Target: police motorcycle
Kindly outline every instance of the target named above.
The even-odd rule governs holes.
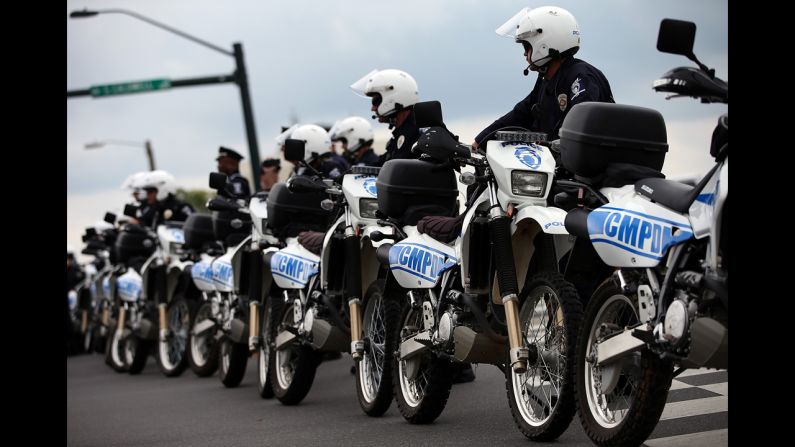
[[[672,378],[688,368],[728,368],[728,115],[721,116],[712,136],[710,152],[716,164],[694,187],[653,175],[621,188],[600,188],[590,180],[600,175],[607,162],[631,163],[661,170],[667,148],[664,118],[655,110],[615,104],[585,103],[573,107],[560,129],[563,165],[580,178],[574,184],[587,192],[580,207],[569,212],[564,223],[571,233],[590,241],[603,262],[615,269],[614,274],[600,285],[586,306],[576,357],[576,388],[580,418],[587,436],[598,445],[640,445],[653,431],[665,406]],[[700,67],[680,67],[669,71],[652,84],[655,90],[700,99],[704,103],[728,103],[728,85],[696,59],[692,51],[696,27],[692,22],[664,19],[660,26],[657,47],[660,51],[687,56]]]
[[[189,272],[192,262],[182,257],[184,239],[183,222],[165,220],[161,222],[156,219],[153,223],[154,230],[138,224],[125,224],[116,241],[118,260],[123,265],[123,272],[116,281],[116,292],[121,302],[116,330],[112,341],[118,348],[111,347],[112,351],[121,350],[127,371],[132,374],[140,373],[144,367],[150,350],[154,349],[159,368],[166,377],[179,376],[187,366],[187,342],[190,317],[196,298],[192,292]],[[124,213],[130,217],[138,217],[139,207],[132,205],[126,205]],[[167,220],[170,216],[167,210],[163,215]]]
[[[256,194],[248,203],[226,197],[221,192],[230,190],[227,177],[220,173],[211,173],[209,185],[220,193],[208,202],[207,207],[213,215],[192,214],[185,223],[186,246],[189,254],[195,262],[191,270],[192,281],[201,293],[201,302],[193,319],[190,331],[190,366],[198,376],[209,376],[220,368],[220,381],[227,387],[236,387],[243,379],[250,353],[259,350],[259,324],[263,292],[268,285],[262,282],[269,280],[262,275],[262,249],[280,242],[266,230],[267,212],[263,194]],[[261,397],[271,397],[269,386],[266,378],[258,381],[258,391]]]
[[[575,288],[556,271],[558,262],[567,248],[568,236],[562,228],[563,211],[546,206],[556,162],[548,148],[531,142],[546,138],[534,133],[502,132],[476,157],[444,127],[439,102],[418,103],[414,108],[418,125],[428,128],[413,150],[423,152],[423,160],[391,160],[382,167],[377,180],[379,211],[393,228],[392,243],[378,248],[378,259],[390,267],[387,292],[401,294],[404,301],[395,344],[386,348],[396,351],[393,364],[393,390],[401,415],[411,423],[430,423],[443,412],[451,387],[451,362],[496,364],[506,373],[506,389],[514,418],[524,434],[534,439],[554,439],[569,425],[575,409],[570,381],[574,342],[582,310]],[[462,184],[476,185],[467,202],[466,210],[455,218],[457,189],[454,166],[472,165],[478,174],[461,173]]]
[[[387,351],[385,338],[390,325],[395,327],[399,312],[399,303],[383,294],[383,285],[387,271],[375,260],[376,249],[385,242],[372,239],[373,234],[391,234],[391,227],[377,225],[376,176],[379,168],[357,166],[345,173],[340,184],[323,178],[317,173],[314,177],[300,176],[290,179],[286,192],[313,197],[315,208],[319,203],[334,223],[320,231],[301,232],[296,239],[287,238],[287,247],[266,257],[275,284],[281,292],[281,297],[272,292],[272,349],[271,378],[276,397],[285,405],[297,404],[305,397],[311,387],[321,352],[349,352],[356,363],[356,383],[358,402],[365,413],[372,416],[381,416],[391,404],[391,351]],[[285,158],[304,163],[304,141],[289,139],[285,143]],[[280,195],[273,195],[274,217],[283,207]]]
[[[102,233],[113,230],[113,226],[105,221],[101,221],[93,226],[87,227],[82,238],[85,245],[81,252],[82,254],[92,256],[93,260],[85,267],[86,278],[77,291],[80,309],[80,332],[83,337],[83,348],[85,352],[91,352],[104,353],[105,341],[107,334],[107,321],[103,327],[102,316],[109,303],[103,293],[102,283],[112,270],[109,247],[104,241]]]

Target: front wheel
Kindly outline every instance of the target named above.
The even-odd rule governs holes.
[[[439,357],[432,351],[427,351],[407,360],[394,357],[393,366],[393,390],[399,411],[408,422],[415,424],[424,424],[433,422],[442,412],[446,405],[452,385],[452,365],[450,361]],[[406,305],[402,313],[401,324],[406,336],[413,336],[422,330],[422,309]],[[391,351],[400,351],[400,336],[395,346]]]
[[[398,323],[401,313],[399,301],[384,294],[384,280],[378,280],[370,286],[365,294],[365,307],[363,317],[362,327],[365,344],[365,353],[361,360],[356,363],[356,386],[359,405],[368,416],[382,416],[388,409],[392,400],[392,368],[394,347],[398,345],[399,337],[399,327]]]
[[[558,273],[546,272],[537,274],[530,279],[526,287],[528,292],[521,309],[519,318],[524,341],[531,353],[526,373],[518,374],[510,366],[506,367],[506,389],[510,408],[515,424],[526,437],[535,441],[551,441],[559,437],[570,425],[576,409],[575,405],[573,380],[577,337],[582,318],[582,307],[576,289]]]
[[[127,371],[127,365],[125,361],[123,335],[124,334],[117,331],[115,321],[109,327],[109,333],[107,337],[105,356],[105,363],[115,371],[120,373]]]
[[[310,347],[301,344],[298,339],[280,349],[275,349],[271,357],[270,372],[274,395],[280,402],[286,405],[294,405],[300,403],[310,390],[314,379],[317,367],[320,362],[320,356]],[[285,303],[281,297],[277,297],[272,300],[271,311],[275,322],[279,323],[276,334],[280,333],[278,329],[297,331],[294,321],[293,302]]]
[[[191,369],[198,377],[206,377],[214,374],[218,367],[218,344],[215,338],[215,330],[211,329],[199,334],[193,335],[194,330],[198,324],[204,321],[209,321],[213,319],[212,306],[212,302],[206,301],[201,304],[197,310],[188,335],[189,353],[188,358]]]
[[[167,377],[175,377],[181,375],[188,365],[188,338],[191,316],[195,308],[195,303],[180,296],[176,296],[168,305],[166,312],[167,332],[165,340],[158,338],[157,347],[157,359],[161,372]]]
[[[626,296],[612,276],[596,290],[585,311],[576,360],[576,389],[581,423],[587,435],[596,445],[639,445],[651,434],[663,411],[673,376],[673,364],[668,360],[663,360],[647,349],[627,355],[607,365],[597,366],[594,360],[598,351],[598,341],[605,339],[628,326],[636,325],[639,321],[637,296]]]

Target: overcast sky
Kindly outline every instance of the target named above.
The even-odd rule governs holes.
[[[726,105],[705,105],[688,98],[669,100],[651,89],[652,82],[673,66],[695,65],[683,57],[658,52],[655,45],[661,18],[687,19],[697,24],[695,51],[700,60],[728,82],[728,11],[727,0],[685,1],[598,0],[594,1],[525,2],[494,0],[307,1],[162,0],[68,1],[64,17],[67,22],[67,90],[88,88],[93,85],[160,78],[176,79],[233,73],[234,59],[122,14],[102,14],[93,18],[68,19],[70,10],[127,8],[230,50],[234,41],[243,43],[261,159],[275,155],[274,137],[295,116],[302,122],[330,122],[354,114],[370,119],[369,101],[354,94],[348,86],[372,69],[398,68],[407,71],[417,80],[421,100],[441,100],[447,125],[466,142],[529,93],[537,75],[522,76],[525,64],[521,46],[493,31],[523,7],[550,4],[567,8],[579,21],[583,43],[577,57],[592,63],[608,77],[616,102],[658,109],[666,119],[670,148],[664,171],[668,175],[704,173],[710,166],[708,143],[718,116],[728,110]],[[105,139],[152,141],[158,168],[172,172],[184,187],[206,187],[207,174],[214,170],[218,145],[233,147],[249,159],[239,91],[233,83],[100,98],[83,97],[67,99],[67,242],[79,249],[82,230],[110,210],[120,212],[127,197],[118,189],[126,176],[147,167],[143,148],[114,146],[85,151],[84,143]],[[389,136],[385,125],[374,122],[381,146]]]

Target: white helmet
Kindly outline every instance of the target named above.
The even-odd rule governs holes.
[[[139,195],[143,183],[149,171],[141,171],[130,175],[124,181],[121,186],[121,190],[133,193],[137,200],[143,200],[144,198]]]
[[[575,17],[565,9],[552,6],[544,6],[532,9],[527,7],[520,11],[496,30],[498,35],[513,38],[518,42],[527,42],[532,48],[531,63],[537,67],[545,66],[553,57],[569,56],[573,55],[579,50],[580,42],[580,29]]]
[[[162,170],[157,170],[155,171],[147,172],[141,186],[142,189],[152,188],[157,189],[157,200],[160,201],[166,199],[169,194],[176,194],[176,182],[174,176],[167,172]]]
[[[324,128],[314,124],[305,124],[296,127],[289,136],[290,139],[300,140],[305,142],[305,160],[309,162],[312,153],[323,154],[330,151],[332,143],[328,133]]]
[[[377,114],[383,117],[388,116],[404,108],[412,106],[419,101],[418,88],[417,83],[413,77],[404,71],[393,69],[380,70],[375,69],[351,85],[352,90],[361,96],[369,97],[373,96],[374,105],[377,105]]]
[[[354,152],[366,145],[372,144],[374,138],[374,134],[370,122],[364,118],[357,116],[351,116],[336,122],[329,133],[331,141],[345,140],[347,151]]]

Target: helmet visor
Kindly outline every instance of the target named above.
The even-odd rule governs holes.
[[[531,9],[530,7],[525,7],[518,12],[507,21],[496,29],[495,31],[499,36],[515,39],[517,38],[517,30],[520,22],[527,14]]]
[[[349,86],[357,95],[365,97],[367,96],[367,89],[373,78],[379,71],[378,69],[375,69],[370,72]]]

